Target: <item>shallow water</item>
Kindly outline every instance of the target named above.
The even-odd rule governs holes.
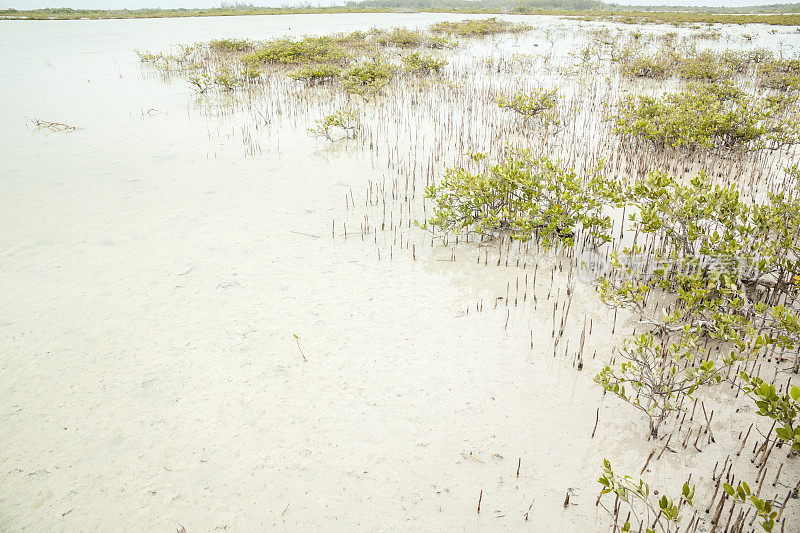
[[[549,274],[553,260],[531,257],[523,268],[473,261],[486,251],[470,243],[451,262],[451,247],[420,245],[413,253],[397,244],[395,235],[359,235],[366,184],[394,178],[384,160],[350,142],[332,145],[307,135],[299,118],[255,131],[261,149],[245,157],[240,116],[222,106],[205,108],[180,79],[164,83],[141,67],[133,49],[154,49],[222,37],[259,38],[404,25],[417,27],[464,16],[379,14],[54,22],[0,22],[0,68],[6,73],[0,117],[0,195],[5,206],[0,217],[0,369],[0,530],[98,529],[169,530],[182,523],[189,531],[223,529],[354,530],[431,529],[592,531],[611,524],[605,512],[594,505],[602,456],[637,474],[650,451],[642,417],[603,397],[590,376],[630,326],[599,303],[590,284],[576,285],[562,342],[553,342],[553,302],[563,315],[568,273]],[[653,484],[675,485],[685,464],[711,465],[727,453],[721,445],[693,458],[668,458],[650,467]],[[574,366],[574,350],[583,329],[591,329],[584,354],[598,353],[581,373]],[[76,125],[74,133],[52,133],[30,125],[28,116]],[[557,29],[578,23],[533,18]],[[350,236],[331,230],[332,222],[349,224]],[[602,414],[595,439],[590,439],[598,405]],[[736,438],[720,428],[720,444]],[[513,287],[524,279],[524,300]],[[345,202],[354,190],[358,210]],[[569,508],[562,506],[568,489],[573,491]]]

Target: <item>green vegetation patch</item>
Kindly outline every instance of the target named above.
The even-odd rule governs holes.
[[[336,65],[322,64],[320,65],[307,66],[289,74],[293,79],[304,81],[312,85],[335,81],[339,79],[342,72],[342,68]]]
[[[500,108],[508,109],[513,111],[527,119],[534,119],[547,126],[556,125],[561,125],[561,117],[556,107],[558,102],[558,90],[535,89],[529,93],[519,91],[511,96],[500,94],[497,98],[497,103]]]
[[[636,137],[650,142],[659,147],[703,148],[710,149],[724,148],[733,149],[775,149],[800,142],[800,128],[797,112],[787,105],[790,101],[786,97],[774,96],[763,97],[751,95],[729,82],[721,82],[712,84],[691,84],[684,90],[658,98],[631,95],[621,101],[613,118],[614,133]]]
[[[537,238],[545,246],[552,246],[561,241],[572,246],[576,229],[582,227],[599,242],[610,241],[611,219],[602,213],[609,183],[597,175],[583,177],[545,157],[535,158],[528,150],[512,150],[504,161],[479,168],[486,155],[473,153],[472,159],[478,168],[457,167],[446,170],[440,184],[428,187],[425,196],[435,203],[434,215],[426,224],[432,228],[445,233],[471,233],[491,237],[505,232],[515,239],[526,240]]]
[[[417,74],[432,74],[440,72],[447,64],[447,60],[430,54],[424,54],[417,52],[412,52],[402,58],[403,66],[406,72]]]
[[[783,14],[733,14],[666,11],[629,11],[601,12],[591,12],[570,14],[570,18],[582,20],[604,20],[628,24],[671,24],[675,26],[687,26],[699,24],[735,24],[739,25],[748,24],[759,24],[793,26],[800,25],[800,14],[791,13]]]
[[[213,40],[209,43],[210,49],[221,52],[233,52],[237,53],[250,51],[255,47],[255,43],[249,40],[241,39],[220,39],[216,40]]]
[[[402,27],[398,27],[390,30],[374,30],[371,32],[374,40],[380,45],[387,47],[410,48],[423,47],[439,49],[452,48],[457,44],[441,36],[432,35],[423,31],[410,29]]]
[[[481,20],[466,20],[459,22],[443,22],[433,25],[430,30],[435,33],[439,33],[455,35],[466,37],[476,37],[492,35],[502,33],[521,33],[533,28],[526,24],[510,22],[493,17]]]
[[[341,80],[342,85],[347,92],[360,95],[366,98],[379,92],[387,85],[396,71],[396,67],[380,59],[373,59],[358,65],[353,66],[342,73]]]
[[[800,59],[777,59],[771,58],[759,64],[758,71],[761,79],[759,83],[761,87],[783,91],[794,91],[800,89]]]
[[[344,47],[340,45],[334,37],[328,36],[324,37],[308,37],[298,40],[283,38],[272,40],[255,47],[253,51],[243,57],[244,62],[250,64],[292,64],[315,63],[331,63],[344,60],[348,55]]]
[[[619,63],[621,72],[630,77],[641,77],[658,78],[675,76],[683,79],[697,81],[717,81],[745,72],[751,66],[773,55],[765,50],[746,51],[730,50],[719,52],[707,50],[698,50],[692,47],[682,52],[670,46],[651,53],[640,52],[631,47],[626,47],[619,53],[614,56],[614,60]]]

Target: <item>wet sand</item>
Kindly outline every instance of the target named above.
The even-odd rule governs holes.
[[[0,530],[110,530],[169,531],[181,524],[189,531],[276,529],[287,530],[472,530],[589,531],[609,529],[612,520],[595,502],[603,456],[620,469],[637,475],[655,444],[646,440],[646,419],[616,399],[604,397],[591,378],[636,323],[625,313],[614,314],[600,303],[590,282],[577,282],[563,339],[554,348],[552,306],[566,302],[567,273],[540,275],[523,305],[496,298],[539,261],[544,272],[553,260],[532,255],[526,270],[476,262],[474,258],[495,248],[467,244],[451,262],[451,247],[421,243],[412,255],[386,235],[380,260],[374,243],[358,235],[366,182],[392,175],[354,144],[332,147],[306,134],[303,121],[287,121],[262,134],[260,154],[244,157],[239,123],[200,111],[184,83],[162,83],[145,74],[131,51],[149,36],[137,34],[143,27],[158,35],[165,21],[92,21],[91,25],[128,24],[107,29],[106,39],[128,31],[116,46],[89,45],[81,26],[51,28],[69,37],[60,51],[28,50],[29,69],[12,69],[11,106],[3,110],[0,236],[0,372]],[[742,420],[753,421],[750,400],[719,401],[715,444],[702,453],[669,453],[649,466],[648,480],[673,492],[693,468],[699,492],[710,493],[710,468],[733,448]],[[171,44],[224,34],[212,19],[175,20],[191,30],[169,38]],[[78,125],[74,134],[50,134],[25,125],[26,114]],[[376,17],[357,21],[362,26],[422,24],[419,16]],[[579,372],[572,356],[587,323],[586,366]],[[333,220],[349,223],[351,235],[330,237]],[[328,24],[342,19],[312,16],[314,28]],[[359,208],[349,210],[344,198],[353,189]],[[595,437],[591,438],[598,407],[602,413]],[[251,30],[283,31],[284,24]],[[62,96],[45,98],[61,85]]]

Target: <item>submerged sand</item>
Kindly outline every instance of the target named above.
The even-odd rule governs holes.
[[[604,531],[612,521],[595,503],[602,459],[607,456],[622,471],[638,474],[655,444],[646,440],[645,418],[620,402],[603,396],[591,376],[635,325],[626,312],[615,315],[600,303],[590,282],[576,282],[563,340],[554,344],[552,308],[566,303],[567,272],[548,273],[555,259],[532,255],[525,269],[496,264],[496,249],[471,243],[451,262],[451,247],[422,245],[413,253],[392,243],[391,234],[362,239],[356,229],[364,211],[349,210],[344,197],[354,190],[360,207],[366,182],[392,176],[366,152],[351,146],[328,147],[291,120],[262,134],[260,154],[244,158],[238,123],[201,112],[184,83],[163,83],[143,75],[132,50],[230,35],[232,22],[206,18],[164,21],[90,21],[36,27],[38,46],[30,47],[32,24],[1,22],[20,58],[4,50],[0,63],[10,71],[9,104],[2,112],[0,191],[4,206],[0,221],[0,530],[170,530],[183,524],[187,531],[234,530],[477,530]],[[717,416],[716,443],[701,454],[669,453],[649,467],[648,480],[674,491],[692,467],[699,491],[708,491],[712,465],[728,455],[741,425],[736,408],[753,418],[749,400],[740,397]],[[268,34],[430,23],[433,16],[359,16],[346,28],[337,17],[248,17],[245,33]],[[74,134],[50,134],[25,125],[27,114],[78,125]],[[496,300],[526,274],[526,301]],[[583,331],[587,331],[584,370],[576,368],[573,354]],[[350,235],[330,234],[333,220],[349,221]],[[493,255],[487,265],[474,260],[487,250]],[[385,239],[380,258],[376,255],[377,239]],[[542,272],[534,283],[531,270],[538,264]],[[102,35],[98,45],[86,32]]]

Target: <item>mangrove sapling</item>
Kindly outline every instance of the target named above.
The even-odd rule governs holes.
[[[216,72],[214,78],[214,83],[215,83],[225,90],[230,91],[236,88],[240,83],[237,77],[230,69],[227,65],[222,65]],[[249,67],[253,69],[253,66]]]
[[[416,47],[422,45],[425,40],[426,36],[422,31],[399,27],[388,30],[373,30],[374,40],[382,46],[411,47]]]
[[[717,40],[721,39],[722,35],[722,31],[709,29],[708,30],[702,31],[697,34],[698,39]]]
[[[739,376],[745,383],[743,390],[752,397],[756,405],[758,415],[770,418],[781,424],[775,427],[775,433],[778,438],[786,442],[791,448],[794,453],[800,452],[800,421],[798,421],[798,413],[800,413],[800,387],[792,386],[785,394],[778,394],[774,385],[766,382],[758,377],[752,376],[741,370]]]
[[[638,234],[648,238],[652,243],[648,257],[641,258],[641,248],[635,244],[612,254],[612,265],[617,269],[614,274],[600,280],[600,294],[608,305],[634,307],[646,323],[669,330],[688,325],[693,331],[711,333],[721,340],[739,343],[752,332],[751,320],[756,316],[755,327],[766,328],[777,340],[787,341],[794,331],[788,312],[770,317],[765,314],[769,306],[755,306],[761,300],[776,301],[780,296],[793,302],[797,289],[794,281],[800,266],[800,203],[794,196],[770,193],[765,203],[745,203],[734,186],[712,186],[705,173],[698,175],[687,184],[681,184],[661,172],[656,172],[630,187],[623,194],[628,204],[636,208],[629,218]],[[673,311],[644,318],[648,296],[653,288],[678,296]]]
[[[720,284],[713,278],[707,278],[701,273],[673,275],[680,280],[673,296],[658,286],[669,279],[660,277],[666,268],[655,268],[653,274],[643,278],[631,268],[618,262],[616,255],[612,253],[612,266],[623,272],[621,276],[617,273],[602,278],[599,282],[599,294],[603,302],[613,308],[626,307],[637,311],[638,323],[650,329],[651,333],[662,336],[677,334],[687,331],[695,335],[708,337],[717,341],[731,343],[741,352],[757,351],[765,344],[764,338],[755,336],[755,329],[744,310],[746,306],[739,292],[731,285]],[[660,308],[648,304],[652,294],[661,295],[670,305]]]
[[[752,493],[749,485],[745,482],[740,482],[736,488],[728,483],[723,483],[723,489],[734,501],[739,503],[748,504],[754,508],[758,517],[762,519],[760,523],[761,527],[767,532],[773,531],[778,513],[773,508],[771,501],[759,498],[757,494]]]
[[[731,77],[734,72],[730,65],[725,59],[710,51],[705,50],[701,51],[692,50],[691,53],[684,56],[679,56],[676,67],[677,75],[681,78],[689,80],[709,81],[712,82]]]
[[[402,58],[405,71],[409,73],[418,74],[422,75],[439,73],[447,64],[447,60],[436,57],[430,54],[422,54],[418,52],[412,52]]]
[[[770,59],[762,62],[758,65],[757,72],[760,77],[759,84],[761,87],[783,91],[791,91],[800,90],[800,59],[782,59],[768,58]]]
[[[239,39],[227,38],[225,39],[217,39],[209,42],[209,47],[215,51],[236,53],[241,52],[246,52],[252,50],[256,45],[253,41],[246,39]]]
[[[360,95],[366,100],[381,91],[389,83],[397,68],[379,58],[377,58],[352,67],[342,73],[341,78],[341,84],[348,93]]]
[[[673,55],[665,51],[661,51],[654,54],[646,54],[635,51],[639,48],[627,46],[620,50],[612,53],[612,61],[619,62],[621,73],[627,76],[634,77],[660,78],[665,76],[669,73],[674,60]]]
[[[636,481],[630,476],[620,476],[614,473],[609,460],[603,459],[603,475],[597,480],[603,486],[597,500],[598,506],[603,495],[613,493],[619,501],[626,504],[630,511],[629,518],[621,526],[621,532],[642,531],[649,533],[655,533],[657,528],[664,533],[677,532],[679,528],[681,507],[683,503],[692,506],[696,487],[684,483],[677,502],[664,494],[659,498],[653,501],[649,484],[640,479]],[[604,507],[615,519],[615,525],[620,512],[616,507],[613,511]],[[653,493],[658,494],[658,490]],[[634,520],[632,524],[630,518]]]
[[[530,93],[518,92],[509,97],[502,94],[498,95],[497,99],[497,103],[500,108],[509,109],[528,119],[533,119],[546,126],[562,126],[563,120],[556,107],[558,102],[557,89],[548,90],[542,89],[535,89]]]
[[[518,33],[526,31],[533,27],[525,24],[509,22],[495,17],[479,20],[466,20],[458,22],[442,22],[435,24],[430,28],[432,32],[450,34],[466,37],[475,37],[491,35],[501,33]]]
[[[162,53],[156,54],[149,51],[142,51],[135,49],[134,52],[137,56],[141,62],[145,63],[146,62],[154,63]]]
[[[250,65],[246,65],[241,72],[242,81],[250,83],[256,82],[262,75],[262,70],[258,66]]]
[[[593,41],[601,45],[615,45],[621,34],[621,32],[612,33],[611,29],[607,28],[598,28],[587,30],[587,33],[591,36]]]
[[[146,51],[142,52],[137,50],[134,51],[142,62],[154,65],[156,69],[163,73],[184,72],[190,72],[196,70],[198,61],[204,49],[202,45],[198,43],[193,45],[181,45],[176,53],[163,53],[165,52],[154,53]]]
[[[373,38],[379,45],[387,47],[409,48],[418,47],[425,47],[437,49],[453,48],[456,44],[441,36],[435,35],[431,35],[419,30],[413,30],[401,27],[398,27],[391,30],[378,30],[376,29],[372,31]]]
[[[337,140],[333,132],[338,130],[344,132],[344,136],[347,138],[355,137],[360,121],[357,111],[353,110],[339,110],[317,121],[314,128],[308,128],[310,134],[324,137],[331,141]]]
[[[732,352],[717,361],[705,355],[698,343],[698,335],[689,332],[687,328],[677,340],[657,339],[654,335],[647,333],[625,342],[619,356],[626,360],[617,367],[607,366],[593,378],[606,391],[616,395],[645,413],[649,419],[649,430],[651,438],[658,438],[660,428],[670,415],[681,409],[685,399],[693,399],[694,392],[701,386],[720,383],[726,370],[741,358]]]
[[[253,47],[251,51],[242,57],[242,61],[247,65],[286,64],[333,63],[345,61],[348,57],[347,51],[332,36],[322,36],[318,37],[306,37],[299,40],[294,40],[290,38],[280,38],[265,42]]]
[[[771,57],[772,53],[762,49],[753,51],[729,50],[718,52],[707,50],[698,51],[694,45],[686,49],[676,49],[675,44],[670,42],[665,46],[651,53],[641,52],[641,47],[628,45],[613,53],[612,60],[618,63],[622,74],[631,77],[642,77],[659,78],[674,76],[688,80],[706,81],[713,82],[730,78],[737,74],[743,73],[752,65],[764,60],[765,56]]]
[[[327,82],[335,81],[339,79],[343,70],[335,65],[321,64],[308,66],[302,68],[289,74],[291,78],[305,82],[311,85],[315,85]]]
[[[519,240],[538,239],[544,247],[551,247],[559,242],[572,247],[576,230],[581,227],[596,244],[610,241],[611,218],[602,212],[617,184],[601,177],[599,169],[588,176],[582,177],[545,157],[535,159],[528,150],[509,150],[503,162],[475,170],[465,167],[447,168],[440,184],[426,187],[425,197],[435,203],[434,214],[423,226],[445,233],[474,233],[489,238],[502,233]],[[486,158],[485,154],[472,154],[472,161],[476,166]]]
[[[212,81],[210,75],[203,73],[200,74],[190,75],[187,79],[190,84],[194,87],[197,92],[201,94],[205,93],[208,89]]]
[[[352,52],[362,48],[371,48],[373,43],[370,42],[368,33],[363,31],[358,30],[348,33],[343,33],[333,34],[326,37],[336,44],[343,47],[349,51]]]
[[[712,84],[691,84],[681,92],[668,94],[659,98],[631,95],[620,101],[615,115],[611,116],[614,133],[644,140],[659,148],[674,147],[689,149],[766,149],[773,150],[800,142],[800,122],[797,113],[784,97],[750,95],[727,80]]]
[[[765,330],[764,338],[767,344],[778,346],[783,351],[795,351],[794,360],[792,370],[796,375],[800,370],[800,317],[797,310],[780,304],[761,314],[759,324],[761,330]]]

